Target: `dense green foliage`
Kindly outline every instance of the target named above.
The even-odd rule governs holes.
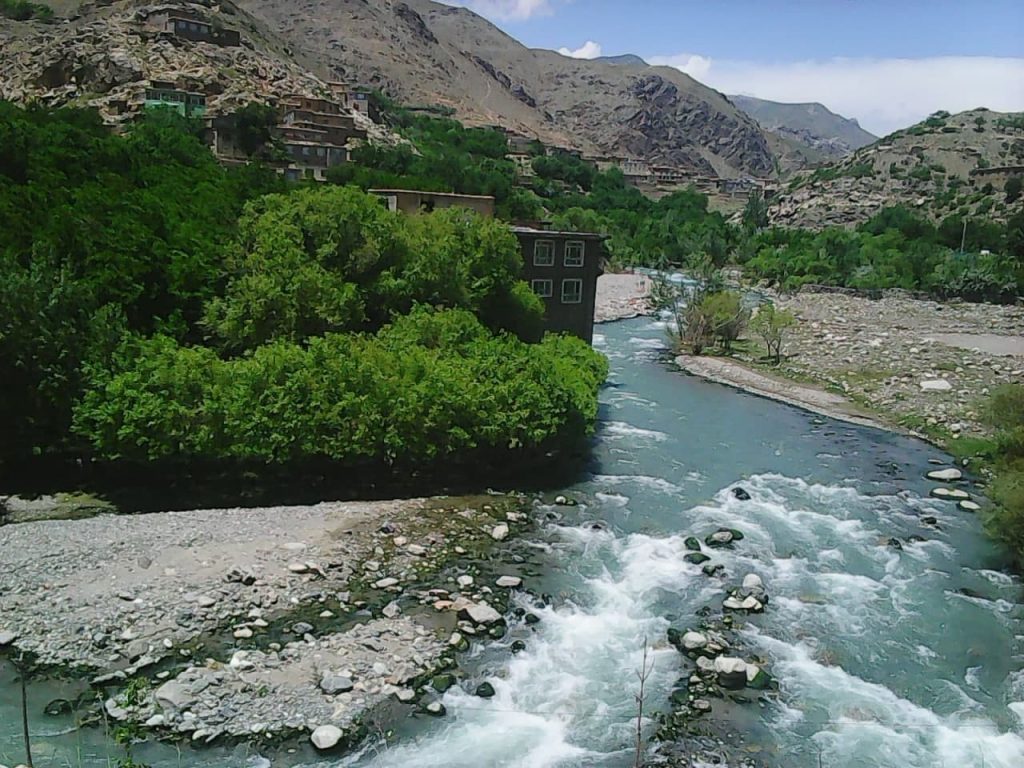
[[[501,452],[555,445],[586,433],[596,416],[595,391],[606,375],[605,361],[576,339],[548,336],[540,345],[528,345],[508,335],[494,336],[468,311],[417,309],[375,334],[330,334],[310,339],[306,346],[278,339],[234,360],[223,360],[210,348],[178,346],[173,340],[160,336],[130,344],[119,353],[115,369],[98,372],[76,414],[76,426],[104,456],[140,459],[176,457],[281,461],[320,456],[348,463],[420,463],[452,455]]]
[[[32,19],[44,21],[51,21],[54,16],[53,9],[44,4],[31,2],[27,0],[0,0],[0,15],[18,21],[26,21]]]
[[[1010,545],[1019,562],[1024,565],[1024,385],[1007,385],[994,392],[989,405],[989,420],[997,430],[996,443],[996,476],[990,488],[990,495],[995,505],[988,522],[993,533]]]
[[[280,188],[277,176],[257,167],[228,171],[221,168],[183,120],[168,112],[157,113],[125,137],[112,136],[92,111],[24,109],[0,103],[0,307],[0,353],[5,367],[0,400],[0,456],[51,449],[64,443],[84,361],[107,350],[127,330],[145,334],[158,331],[186,341],[202,338],[197,324],[206,303],[223,284],[221,252],[234,236],[235,222],[247,197]]]
[[[279,176],[258,165],[232,170],[220,168],[189,122],[165,111],[144,120],[123,137],[110,134],[91,111],[24,109],[0,104],[0,306],[0,350],[7,368],[0,389],[0,460],[33,454],[94,455],[144,460],[158,458],[278,461],[312,458],[407,465],[452,456],[465,460],[511,450],[550,450],[586,435],[596,414],[596,390],[605,373],[604,360],[578,339],[541,336],[542,303],[518,277],[521,266],[517,241],[504,225],[456,209],[411,218],[387,212],[378,199],[351,187],[285,187]],[[250,127],[258,133],[262,118],[254,111]]]
[[[1005,225],[978,219],[968,221],[965,231],[962,219],[950,218],[936,226],[901,208],[886,209],[855,230],[827,229],[821,232],[773,229],[760,233],[744,246],[750,256],[744,265],[749,274],[791,290],[807,283],[835,285],[864,289],[899,288],[924,291],[942,297],[958,296],[973,300],[1008,301],[1024,293],[1024,213],[1017,214]]]

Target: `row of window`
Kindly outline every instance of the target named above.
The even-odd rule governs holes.
[[[192,22],[180,21],[175,21],[175,29],[180,32],[189,32],[207,34],[211,34],[211,27],[205,24]]]
[[[555,265],[555,242],[550,240],[536,240],[535,245],[533,264],[538,267],[550,267]],[[584,261],[585,244],[581,241],[570,241],[565,244],[563,263],[565,267],[583,267]]]
[[[561,284],[561,302],[564,304],[578,304],[582,302],[582,279],[564,279]],[[553,280],[549,279],[533,279],[531,285],[534,292],[541,298],[549,298],[553,297]]]

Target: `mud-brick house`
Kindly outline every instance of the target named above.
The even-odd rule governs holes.
[[[176,9],[172,11],[162,11],[148,15],[145,25],[154,31],[166,33],[178,38],[196,42],[205,42],[224,47],[237,47],[241,45],[240,33],[236,30],[223,27],[208,21],[196,14],[185,9]]]
[[[202,117],[206,114],[207,102],[206,95],[199,92],[192,92],[177,88],[174,83],[155,81],[150,81],[146,87],[143,106],[147,110],[162,108],[172,109],[184,117]]]
[[[592,343],[597,281],[603,270],[605,236],[593,233],[556,231],[548,229],[540,222],[513,226],[511,230],[518,240],[523,262],[522,277],[545,304],[545,329],[552,332],[567,332]],[[390,210],[412,215],[444,208],[457,207],[469,209],[489,218],[494,214],[494,197],[392,189],[377,189],[370,192],[379,195]]]

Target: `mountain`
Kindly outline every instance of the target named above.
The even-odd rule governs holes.
[[[766,138],[755,122],[720,94],[673,68],[629,66],[606,61],[572,59],[551,51],[529,49],[470,10],[422,0],[239,0],[241,7],[263,19],[291,44],[301,62],[326,76],[343,77],[376,87],[403,103],[448,106],[466,123],[500,125],[547,142],[598,155],[625,155],[685,168],[695,173],[733,177],[739,175],[770,176],[774,167]]]
[[[1024,114],[1005,114],[979,109],[952,115],[941,111],[911,128],[895,132],[841,160],[796,177],[768,209],[772,223],[784,226],[818,228],[831,225],[851,226],[866,220],[884,207],[898,205],[908,207],[935,221],[953,214],[1003,220],[1024,207],[1024,197],[1009,201],[1004,189],[1009,178],[1024,177]]]
[[[447,108],[468,125],[499,125],[546,142],[594,155],[634,157],[711,177],[772,176],[775,164],[764,130],[722,95],[673,68],[649,67],[639,59],[576,60],[551,51],[528,49],[470,10],[424,0],[198,0],[194,2],[157,2],[142,0],[99,0],[93,3],[60,0],[53,5],[70,19],[53,24],[0,21],[0,97],[21,101],[36,99],[52,104],[96,104],[106,109],[125,96],[137,97],[146,79],[179,80],[210,95],[214,114],[249,97],[260,100],[286,95],[287,91],[320,92],[328,82],[339,80],[376,88],[402,104]],[[185,8],[216,24],[241,30],[242,47],[226,50],[142,32],[146,17],[162,10]]]
[[[792,104],[769,101],[746,96],[733,95],[728,98],[739,108],[752,117],[766,130],[777,134],[795,145],[811,148],[820,157],[837,159],[876,141],[877,137],[861,128],[856,120],[840,116],[819,103],[800,103]]]
[[[595,59],[597,61],[620,65],[635,66],[640,66],[645,67],[650,66],[645,60],[640,57],[633,54],[626,54],[615,56],[602,56]]]

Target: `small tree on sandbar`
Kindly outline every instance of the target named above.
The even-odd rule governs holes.
[[[789,310],[779,310],[772,304],[767,304],[760,307],[750,323],[751,328],[762,340],[766,345],[768,357],[772,358],[776,365],[780,364],[783,344],[789,329],[796,324],[796,317]]]

